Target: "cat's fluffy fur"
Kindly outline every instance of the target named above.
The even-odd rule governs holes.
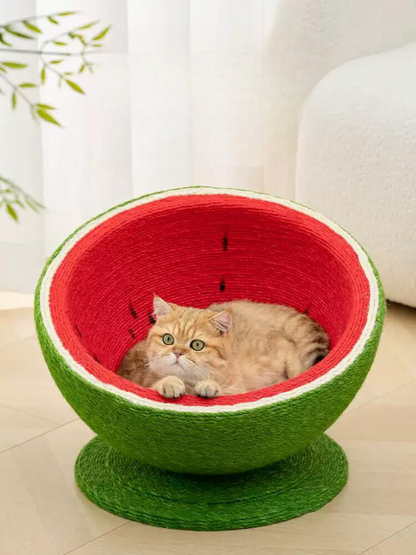
[[[185,393],[195,394],[205,397],[211,397],[241,393],[266,387],[297,376],[328,354],[328,336],[317,322],[289,307],[243,301],[236,301],[212,305],[206,310],[178,306],[154,297],[154,311],[157,321],[150,331],[146,340],[134,346],[123,358],[118,374],[141,385],[156,389],[162,396],[175,399]],[[205,345],[201,351],[191,349],[191,342],[196,339],[203,341]],[[175,339],[172,345],[163,344],[164,334],[170,334]]]

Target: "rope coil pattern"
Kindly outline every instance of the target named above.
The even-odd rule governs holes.
[[[346,485],[348,474],[348,464],[344,452],[335,442],[325,435],[308,447],[286,460],[262,469],[234,476],[208,477],[175,474],[158,470],[123,456],[98,438],[93,439],[81,452],[76,463],[76,479],[81,490],[95,504],[108,511],[128,519],[166,528],[201,530],[224,530],[254,527],[283,521],[317,510],[330,501]]]
[[[296,210],[282,209],[285,202],[269,197],[258,205],[252,199],[239,202],[230,215],[230,191],[216,198],[211,189],[204,189],[197,202],[189,190],[166,193],[164,203],[157,199],[150,205],[152,218],[144,217],[142,200],[138,201],[137,210],[126,205],[125,215],[137,232],[139,222],[144,223],[137,237],[132,236],[123,250],[121,238],[129,238],[125,224],[114,217],[98,227],[106,232],[102,240],[96,240],[98,228],[76,244],[59,266],[54,279],[54,291],[60,283],[61,294],[53,294],[54,302],[48,302],[49,270],[43,289],[45,320],[55,344],[65,339],[64,356],[72,367],[86,376],[98,377],[97,383],[115,385],[123,396],[133,402],[142,402],[155,407],[167,402],[152,392],[115,376],[114,371],[125,351],[133,345],[131,330],[137,338],[146,335],[149,324],[140,306],[151,304],[150,289],[169,287],[166,295],[183,296],[179,303],[205,306],[214,300],[247,297],[257,300],[291,305],[301,311],[306,310],[326,328],[335,347],[325,361],[294,380],[249,394],[206,401],[197,400],[193,397],[184,397],[172,406],[177,410],[186,405],[207,410],[222,410],[216,405],[253,404],[258,399],[257,405],[286,400],[322,385],[347,368],[363,349],[373,330],[380,300],[379,285],[365,253],[355,244],[358,254],[348,247],[347,242],[325,226],[317,224],[318,215],[313,219],[297,213],[304,209],[290,203]],[[223,258],[212,259],[212,254],[219,251],[214,244],[199,248],[194,238],[197,221],[207,224],[209,213],[224,226],[223,218],[234,223],[236,238],[232,245],[239,246],[225,269]],[[192,265],[174,279],[165,280],[165,275],[169,275],[165,250],[154,254],[155,246],[160,245],[160,229],[170,238],[169,230],[159,225],[162,217],[177,228],[176,219],[187,222],[190,237],[179,226],[179,237],[182,241],[184,259]],[[225,270],[231,283],[225,296],[215,289],[216,282]],[[124,310],[124,296],[129,288],[135,290],[134,306],[129,302],[129,316]],[[83,317],[89,337],[80,342],[73,330],[78,328]],[[89,239],[88,256],[74,262],[73,255]],[[155,243],[144,249],[151,224],[156,224]],[[269,250],[274,237],[286,238],[286,247],[279,240],[274,246],[276,254]],[[253,227],[260,233],[249,233],[246,214],[251,214]],[[293,242],[302,230],[301,248],[294,249]],[[149,264],[139,274],[136,270],[137,262]],[[57,298],[71,299],[71,305],[55,302]],[[54,314],[54,323],[50,328],[49,303]],[[154,256],[141,257],[140,249],[150,251]],[[97,267],[95,288],[91,274],[92,267]],[[138,245],[139,250],[127,258],[132,245]],[[246,264],[246,260],[254,261],[257,257],[261,266]],[[128,287],[125,282],[128,275],[133,276],[133,283]],[[355,298],[355,314],[347,313]],[[369,310],[365,328],[359,338],[361,328]],[[207,258],[202,270],[201,258],[204,253]],[[371,294],[369,299],[367,277],[371,282]],[[226,286],[223,276],[220,281],[220,290]],[[133,317],[130,327],[124,324],[125,320]],[[94,239],[100,252],[93,253]],[[102,365],[93,364],[94,358],[100,358]],[[70,359],[74,353],[81,365]],[[180,214],[188,207],[187,218]],[[214,260],[220,261],[220,269],[215,267]],[[136,297],[143,290],[146,298]],[[60,328],[58,338],[53,326]],[[304,301],[299,297],[303,292],[306,297]],[[68,321],[67,313],[74,314]],[[341,336],[342,348],[337,343]],[[91,302],[91,290],[95,296]]]

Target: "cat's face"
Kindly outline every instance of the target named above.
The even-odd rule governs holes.
[[[182,307],[168,303],[155,296],[154,311],[157,319],[156,323],[150,331],[147,340],[147,353],[150,369],[162,375],[175,375],[181,378],[185,383],[194,384],[208,378],[213,370],[220,370],[226,366],[226,337],[231,325],[231,318],[228,312],[217,313],[207,310],[200,310]]]

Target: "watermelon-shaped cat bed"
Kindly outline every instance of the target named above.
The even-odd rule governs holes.
[[[77,413],[98,435],[80,453],[75,467],[77,484],[87,497],[99,506],[122,517],[164,527],[209,530],[253,527],[289,519],[322,507],[342,489],[347,480],[348,465],[341,447],[322,433],[342,414],[361,386],[372,363],[378,345],[385,307],[380,281],[367,255],[350,235],[323,216],[291,202],[252,192],[205,188],[190,188],[149,195],[114,208],[75,231],[50,259],[39,282],[36,299],[37,331],[47,364],[60,390]],[[145,336],[153,321],[152,302],[154,293],[179,305],[205,307],[214,302],[242,299],[290,305],[316,319],[330,335],[331,351],[325,359],[295,379],[253,392],[208,400],[189,395],[173,401],[118,376],[116,371],[124,353]]]

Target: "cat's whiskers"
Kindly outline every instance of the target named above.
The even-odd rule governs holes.
[[[187,381],[191,383],[196,383],[203,380],[207,379],[209,372],[209,368],[204,367],[199,365],[195,362],[186,356],[182,356],[179,360],[179,365],[183,371],[181,373],[183,378]]]
[[[164,365],[168,366],[166,363],[168,358],[170,358],[168,354],[163,356],[156,356],[148,358],[148,362],[147,365],[150,370],[154,370],[161,366],[159,365]]]

